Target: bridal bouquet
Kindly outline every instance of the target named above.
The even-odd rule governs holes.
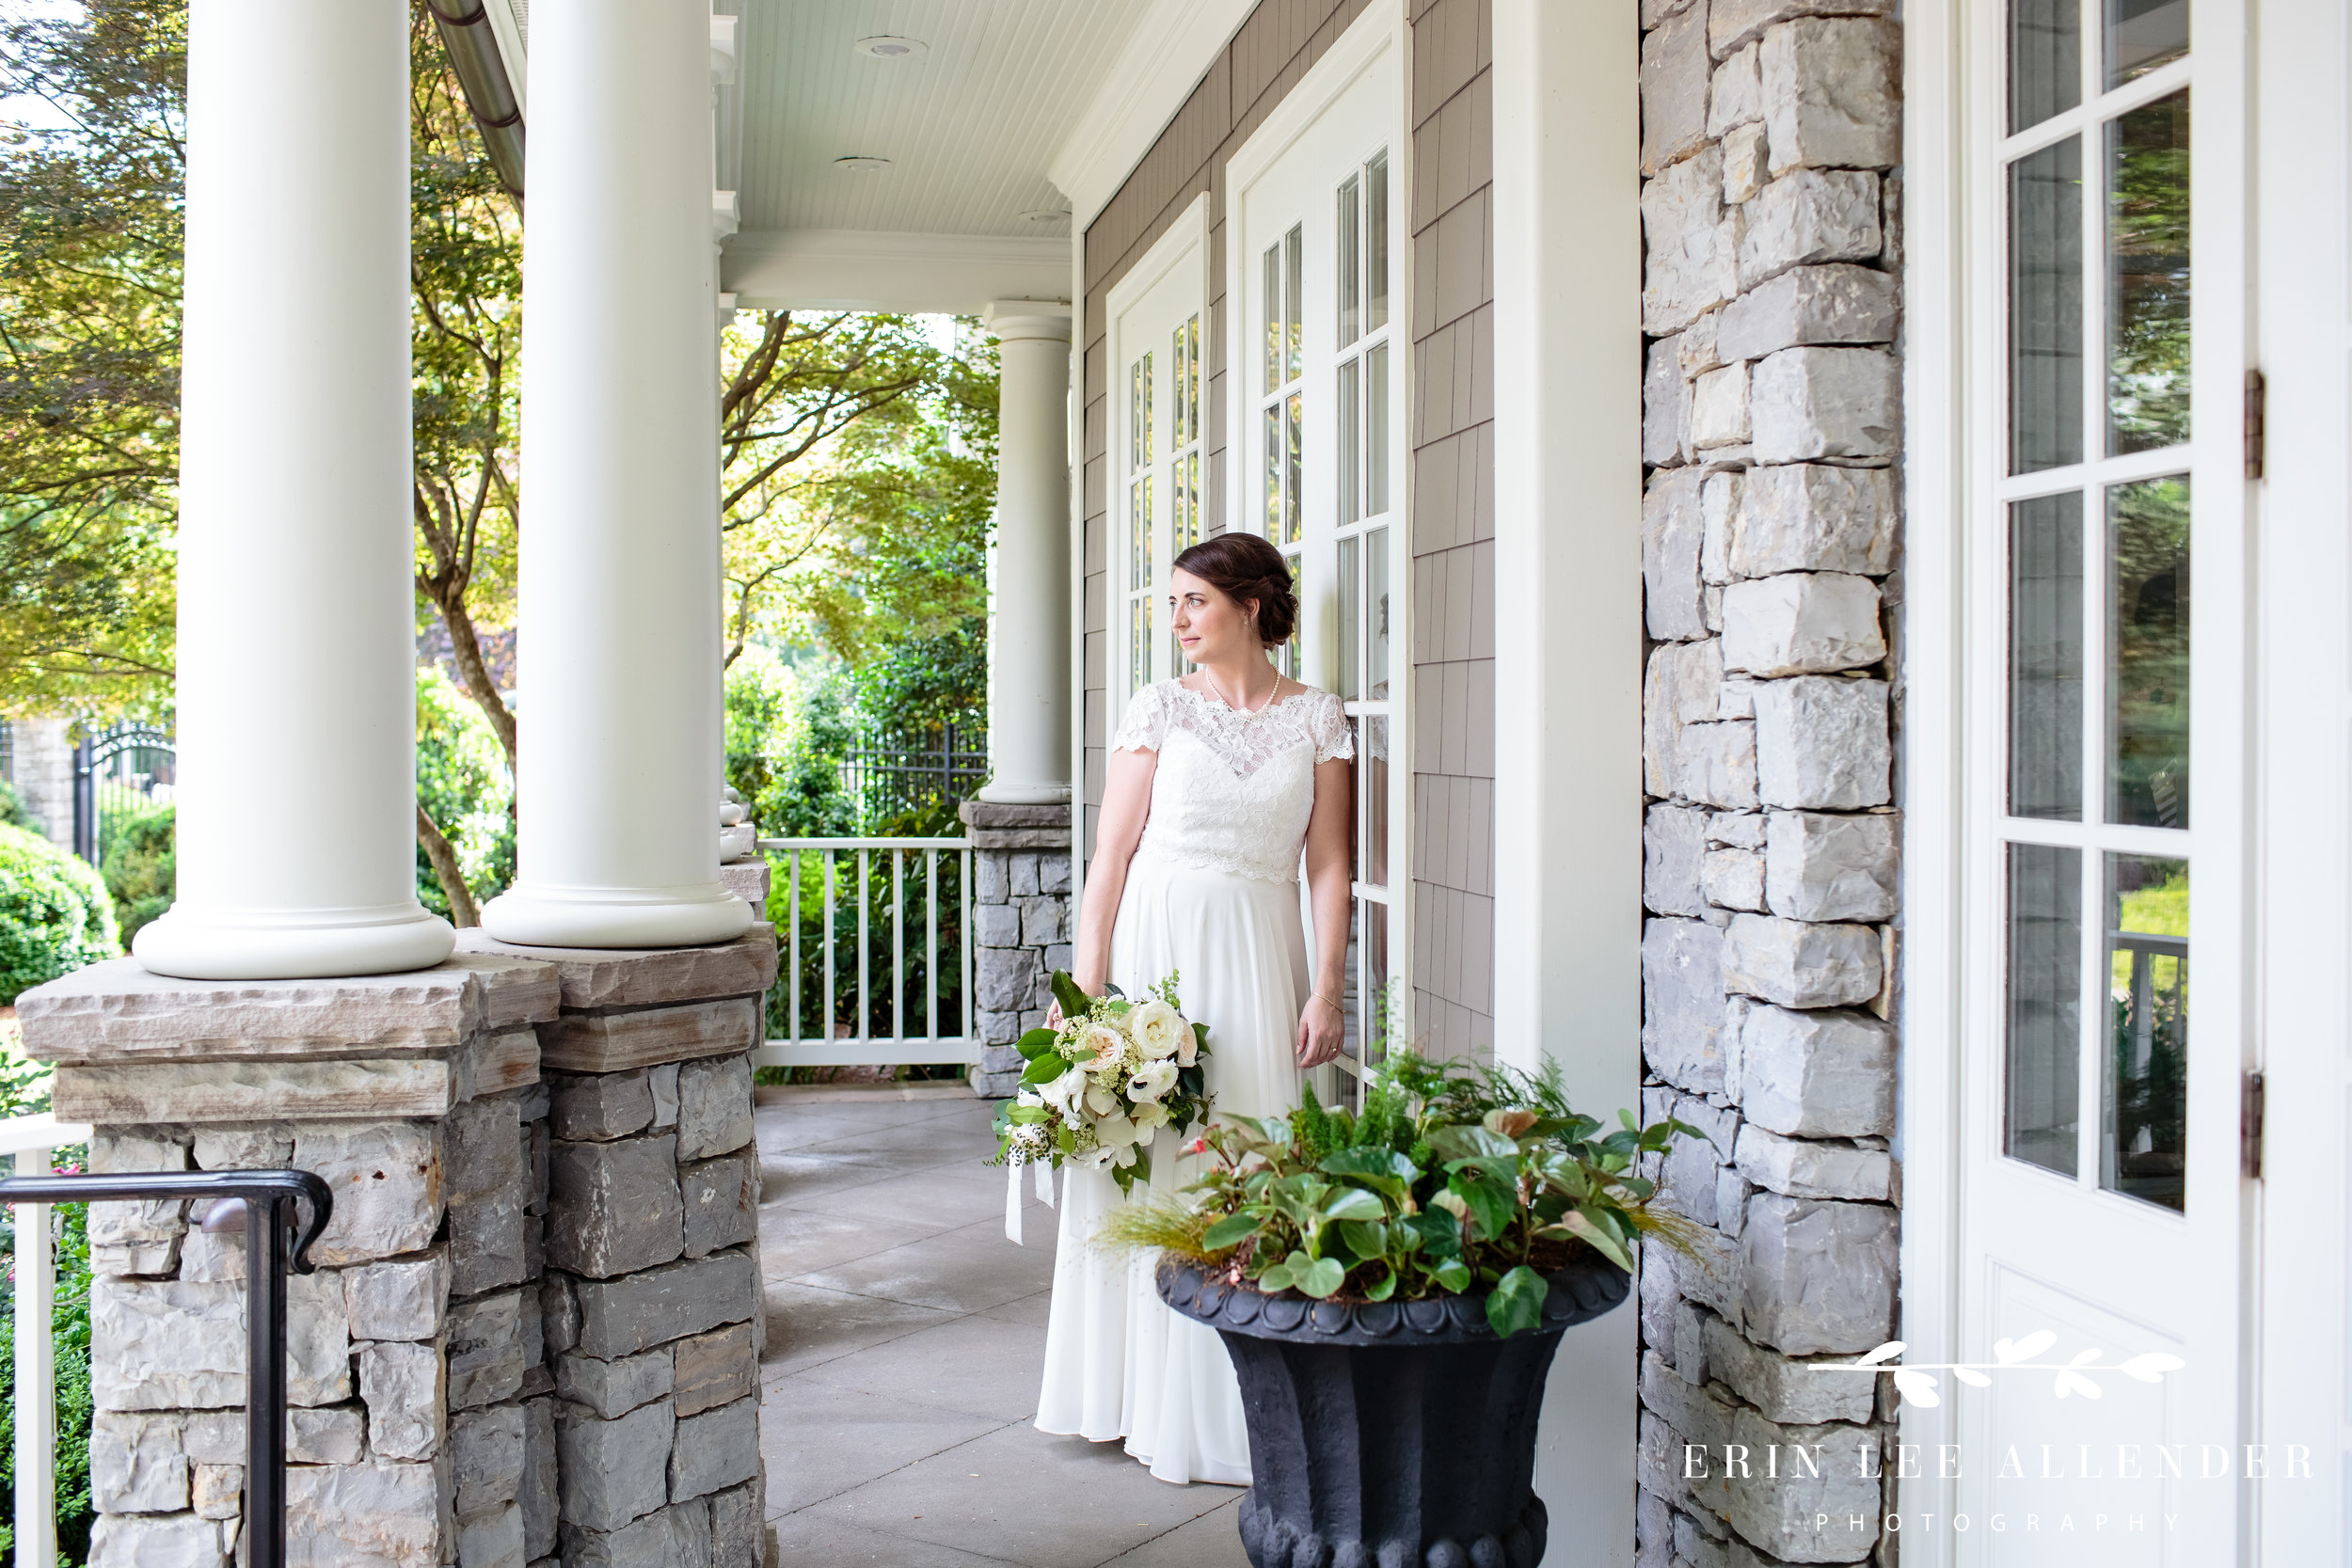
[[[1181,1133],[1209,1114],[1202,1061],[1208,1053],[1206,1026],[1184,1019],[1172,974],[1136,1001],[1112,989],[1104,998],[1088,997],[1064,972],[1056,972],[1052,987],[1064,1017],[1058,1026],[1031,1029],[1016,1043],[1026,1063],[1019,1094],[998,1113],[999,1163],[1057,1167],[1067,1162],[1089,1170],[1108,1166],[1123,1193],[1150,1174],[1149,1144],[1153,1131],[1167,1125]]]

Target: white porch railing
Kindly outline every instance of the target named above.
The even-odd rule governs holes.
[[[759,1066],[820,1066],[960,1064],[977,1062],[980,1043],[974,1023],[973,850],[965,838],[767,838],[758,841],[786,896],[778,979],[768,1000],[768,1041],[754,1056]]]
[[[56,1415],[53,1322],[55,1277],[51,1204],[18,1204],[14,1211],[13,1354],[14,1433],[14,1560],[18,1568],[55,1568],[56,1554],[55,1506]],[[56,1148],[88,1141],[90,1127],[59,1122],[45,1114],[0,1120],[0,1154],[13,1155],[16,1175],[47,1173]]]

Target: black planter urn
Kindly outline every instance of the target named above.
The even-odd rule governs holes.
[[[1157,1266],[1157,1290],[1172,1308],[1218,1331],[1237,1372],[1248,1426],[1254,1484],[1239,1507],[1242,1541],[1253,1568],[1534,1568],[1546,1551],[1547,1514],[1531,1486],[1534,1456],[1547,1372],[1565,1329],[1614,1308],[1629,1294],[1629,1276],[1595,1256],[1553,1275],[1540,1327],[1500,1339],[1486,1323],[1484,1294],[1352,1306],[1233,1287],[1171,1256]]]

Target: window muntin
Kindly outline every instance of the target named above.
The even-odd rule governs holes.
[[[2007,558],[2005,805],[1996,815],[2006,900],[2003,1152],[2085,1185],[2178,1211],[2185,1189],[2190,648],[2189,137],[2186,0],[2010,0],[2010,136],[2002,147],[2007,370],[1997,537]]]

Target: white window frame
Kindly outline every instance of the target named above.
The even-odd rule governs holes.
[[[1335,407],[1339,367],[1376,340],[1389,344],[1388,494],[1390,700],[1349,703],[1351,715],[1385,717],[1389,725],[1388,882],[1383,888],[1352,882],[1351,899],[1386,906],[1390,1003],[1386,1026],[1392,1040],[1413,1040],[1412,673],[1409,417],[1413,283],[1409,222],[1412,170],[1406,62],[1408,27],[1403,0],[1375,0],[1328,48],[1228,162],[1225,181],[1226,527],[1265,533],[1263,410],[1275,401],[1263,381],[1263,258],[1297,223],[1305,242],[1306,296],[1312,302],[1336,290],[1331,241],[1341,182],[1384,152],[1389,167],[1389,314],[1386,325],[1343,346],[1336,343],[1336,304],[1328,320],[1306,311],[1301,379],[1284,385],[1303,390],[1307,407],[1298,504],[1304,523],[1298,543],[1275,542],[1299,562],[1300,623],[1296,679],[1336,692],[1340,648],[1339,539],[1359,526],[1337,524]],[[1249,197],[1268,179],[1285,177],[1284,159],[1311,135],[1347,142],[1353,162],[1333,155],[1327,185],[1281,220],[1252,228]],[[1369,990],[1357,976],[1356,1025],[1369,1039]],[[1343,100],[1364,86],[1379,97],[1370,113],[1344,109]],[[1353,126],[1327,120],[1333,112],[1364,113]]]

